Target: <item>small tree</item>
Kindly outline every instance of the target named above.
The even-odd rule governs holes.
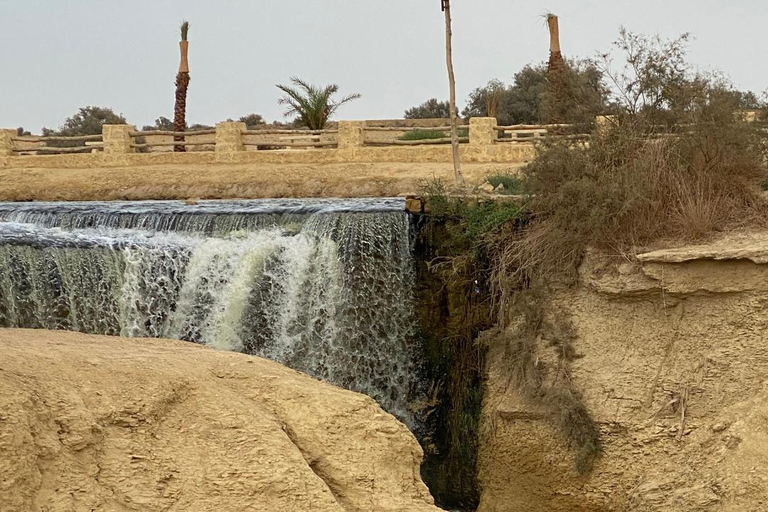
[[[102,133],[102,125],[107,124],[126,124],[126,119],[121,115],[115,114],[113,110],[105,107],[87,106],[79,109],[77,113],[66,119],[61,127],[57,130],[43,127],[42,131],[43,135],[77,136],[82,135],[96,135]]]
[[[239,118],[238,121],[245,123],[248,128],[266,124],[262,116],[258,114],[253,113]]]
[[[495,79],[488,82],[486,86],[480,87],[474,90],[470,95],[467,107],[463,110],[462,115],[465,117],[494,117],[498,118],[501,104],[508,92],[507,87],[500,81]]]
[[[439,101],[435,98],[432,98],[419,105],[406,110],[404,115],[405,119],[426,119],[435,118],[446,119],[450,117],[450,105],[448,101]]]
[[[166,117],[162,116],[156,119],[154,125],[146,125],[142,127],[143,131],[174,131],[174,122]]]
[[[17,136],[28,136],[32,133],[26,130],[22,127],[18,127],[17,130]]]
[[[330,118],[342,105],[361,97],[357,92],[343,97],[339,101],[332,98],[339,92],[339,85],[333,84],[323,87],[311,85],[297,77],[291,77],[292,86],[284,85],[275,85],[286,94],[278,100],[278,104],[287,106],[285,117],[297,117],[301,124],[313,130],[323,129]]]
[[[642,113],[649,116],[665,117],[668,112],[685,103],[688,98],[686,93],[691,91],[690,67],[686,61],[686,49],[690,36],[687,32],[673,40],[663,40],[658,36],[651,38],[645,35],[631,33],[622,26],[618,40],[613,45],[626,56],[626,62],[619,70],[612,68],[610,54],[602,54],[602,70],[611,81],[620,108],[631,114]]]
[[[466,117],[483,117],[491,115],[493,103],[497,101],[495,117],[501,125],[526,124],[538,124],[544,122],[553,115],[553,110],[557,109],[557,114],[566,123],[585,125],[591,124],[595,116],[604,113],[609,107],[609,92],[604,83],[603,74],[596,64],[588,60],[564,61],[561,73],[564,78],[560,101],[556,101],[548,87],[548,77],[547,66],[543,64],[526,66],[516,74],[512,86],[506,87],[497,80],[490,81],[488,85],[475,89],[470,95],[467,106],[462,113]]]

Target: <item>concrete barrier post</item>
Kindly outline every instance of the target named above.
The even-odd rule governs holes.
[[[245,151],[245,147],[243,144],[243,133],[247,128],[245,122],[222,122],[216,124],[215,144],[216,160],[225,160],[236,153]]]
[[[13,155],[13,138],[17,136],[17,130],[13,129],[0,129],[0,157]]]
[[[469,139],[470,146],[474,148],[484,148],[493,145],[496,141],[496,132],[494,128],[497,124],[496,118],[490,117],[484,117],[480,118],[470,118]]]
[[[106,124],[102,126],[102,135],[103,139],[104,153],[108,155],[121,155],[135,152],[135,148],[131,148],[132,138],[130,133],[136,130],[135,126],[122,124],[116,125]]]
[[[338,121],[338,149],[351,150],[358,148],[362,148],[364,145],[364,141],[365,121]]]

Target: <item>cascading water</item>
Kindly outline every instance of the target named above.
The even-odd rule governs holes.
[[[414,279],[408,218],[402,200],[310,200],[202,201],[195,206],[176,202],[95,203],[0,203],[0,327],[67,329],[96,334],[176,338],[266,357],[324,380],[372,396],[388,410],[413,426],[414,416],[409,404],[418,391],[412,293]]]

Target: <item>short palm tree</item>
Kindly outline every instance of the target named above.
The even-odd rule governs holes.
[[[185,20],[180,27],[181,36],[180,47],[180,63],[175,83],[176,88],[175,93],[174,124],[174,131],[183,133],[186,129],[186,107],[187,93],[190,80],[188,60],[188,35],[189,23]],[[183,145],[174,146],[174,151],[179,152],[185,152],[187,148]],[[175,136],[173,141],[182,142],[185,140],[183,136]]]
[[[358,93],[350,94],[335,102],[333,98],[339,89],[339,85],[333,84],[323,87],[314,86],[296,77],[291,77],[292,86],[277,84],[278,88],[286,94],[277,101],[281,105],[287,105],[286,117],[296,116],[301,123],[313,130],[323,129],[331,116],[344,104],[361,97]]]

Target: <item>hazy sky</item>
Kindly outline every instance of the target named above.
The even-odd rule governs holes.
[[[190,84],[187,122],[209,124],[256,111],[268,120],[283,119],[275,86],[295,74],[313,83],[339,83],[343,92],[360,92],[364,97],[338,111],[337,119],[400,118],[404,110],[431,97],[447,98],[443,21],[438,0],[131,0],[0,0],[0,127],[24,126],[37,134],[42,126],[56,126],[83,105],[110,106],[136,125],[149,124],[158,116],[172,117],[175,72],[178,65],[178,25],[182,19],[190,20]],[[690,46],[690,60],[701,68],[723,70],[740,88],[762,91],[768,88],[768,38],[764,37],[768,19],[768,0],[549,0],[544,2],[509,0],[453,0],[455,61],[460,107],[471,90],[494,77],[507,81],[526,63],[547,58],[548,37],[539,15],[549,10],[560,15],[563,52],[567,56],[594,56],[598,50],[608,50],[622,24],[632,31],[673,37],[687,31],[696,37]]]

